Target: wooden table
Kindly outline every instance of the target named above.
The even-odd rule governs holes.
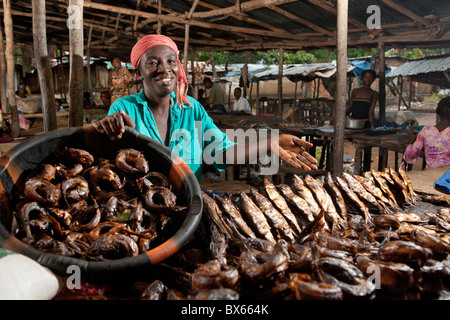
[[[378,171],[383,170],[387,167],[388,159],[388,152],[392,150],[395,154],[394,169],[398,171],[399,161],[401,164],[401,156],[399,159],[399,154],[403,154],[408,144],[408,139],[406,133],[393,133],[381,135],[369,135],[366,133],[357,133],[348,135],[344,138],[348,141],[355,143],[354,174],[359,174],[363,171],[369,171],[371,168],[372,148],[379,148]],[[408,170],[411,170],[412,165],[408,165]],[[420,156],[424,158],[423,151]],[[423,169],[425,166],[425,162],[424,160]]]

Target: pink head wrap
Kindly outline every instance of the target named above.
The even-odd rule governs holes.
[[[180,72],[177,80],[177,84],[175,89],[175,93],[177,98],[177,102],[180,108],[182,107],[185,102],[192,106],[187,96],[188,84],[186,75],[178,56],[178,48],[174,41],[166,36],[162,35],[155,34],[151,34],[143,37],[136,43],[132,49],[130,57],[131,62],[135,71],[139,67],[142,57],[146,51],[155,46],[160,45],[164,45],[169,47],[175,52]]]

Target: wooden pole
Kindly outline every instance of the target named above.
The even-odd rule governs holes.
[[[186,75],[188,75],[188,71],[187,66],[188,66],[189,40],[189,31],[190,27],[189,24],[186,24],[185,27],[185,32],[184,47],[183,66]]]
[[[83,16],[83,0],[70,0],[68,5],[74,6],[80,10],[78,18],[82,20],[78,25],[69,27],[70,57],[70,68],[69,97],[70,101],[69,116],[69,127],[81,126],[83,125],[84,81],[83,47],[84,47],[82,22]]]
[[[378,47],[379,52],[380,56],[379,75],[379,106],[380,110],[379,115],[379,124],[380,126],[384,126],[385,122],[386,106],[386,89],[385,66],[385,47],[383,42],[379,42]]]
[[[335,113],[334,136],[332,141],[333,151],[333,163],[332,168],[334,176],[342,176],[343,170],[344,144],[346,97],[347,57],[347,39],[348,17],[348,0],[337,0],[337,72],[336,76],[337,86],[335,100]]]
[[[192,92],[192,96],[196,99],[198,99],[198,96],[196,88],[195,77],[195,51],[193,47],[191,49],[191,71],[192,79],[191,77]]]
[[[19,116],[16,103],[15,92],[15,69],[13,27],[11,11],[11,0],[3,0],[4,14],[5,34],[6,42],[5,51],[7,71],[7,77],[8,99],[10,109],[11,113],[11,137],[15,138],[20,135],[20,129]]]
[[[90,94],[91,102],[93,101],[93,92],[91,76],[91,41],[93,28],[91,27],[90,26],[89,31],[87,46],[86,54],[87,66],[87,76],[88,86],[88,90]]]
[[[278,80],[278,116],[281,120],[283,116],[283,97],[282,91],[283,71],[283,67],[284,61],[283,56],[284,51],[282,47],[279,50],[279,61]]]
[[[2,111],[6,112],[7,108],[7,85],[6,78],[7,76],[6,71],[5,50],[3,40],[3,32],[1,22],[0,23],[0,77],[0,87],[1,103]],[[0,112],[0,115],[1,127],[4,127],[3,117],[2,116],[2,112]]]
[[[48,132],[57,129],[54,87],[53,80],[53,76],[50,64],[50,59],[48,55],[46,29],[46,9],[45,0],[36,0],[32,2],[32,7],[33,19],[32,23],[33,27],[33,40],[37,70],[41,93],[42,109],[43,116],[44,132]]]

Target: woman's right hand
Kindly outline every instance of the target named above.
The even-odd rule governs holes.
[[[111,140],[120,139],[125,131],[125,125],[135,129],[135,124],[129,115],[123,111],[119,112],[121,113],[117,112],[104,118],[100,120],[92,120],[91,123],[96,130],[101,133],[105,133]]]

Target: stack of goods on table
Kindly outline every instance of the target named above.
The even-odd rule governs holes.
[[[450,200],[448,196],[419,195],[413,189],[402,164],[398,171],[392,170],[365,172],[361,177],[344,173],[342,177],[333,178],[329,173],[322,179],[307,175],[303,178],[294,175],[291,184],[274,185],[266,179],[259,189],[252,189],[249,194],[229,195],[220,196],[212,193],[203,192],[204,216],[196,235],[197,239],[165,264],[166,270],[172,280],[178,277],[178,285],[170,284],[170,279],[159,278],[144,290],[142,298],[151,299],[397,299],[437,299],[450,285]]]

